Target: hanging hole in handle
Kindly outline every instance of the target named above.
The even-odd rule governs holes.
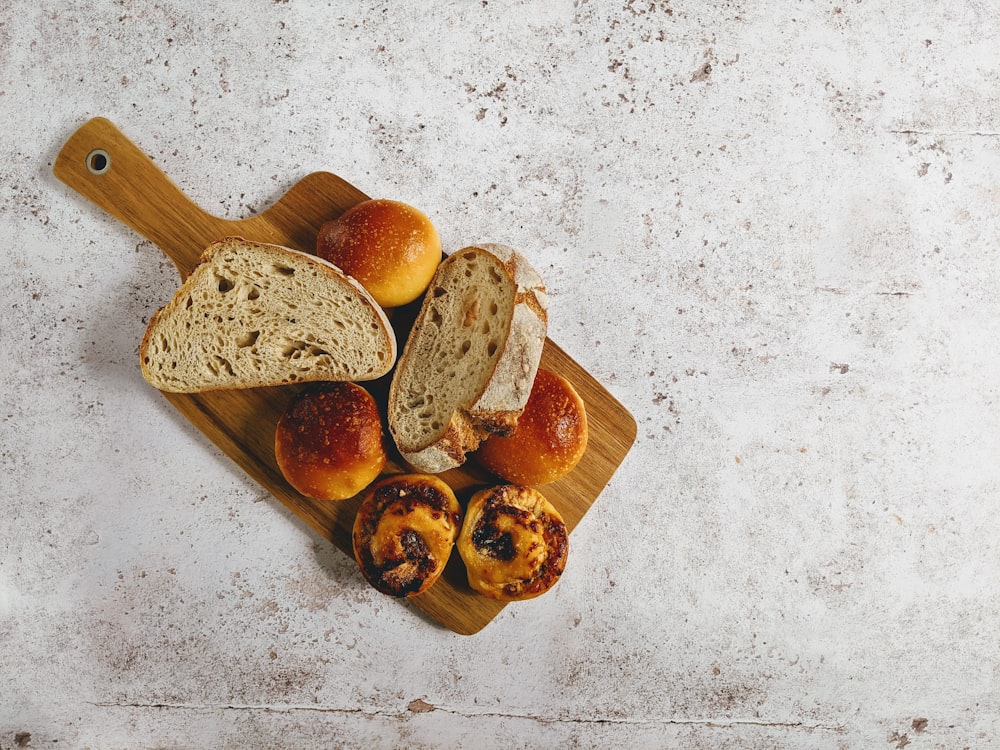
[[[95,175],[103,175],[110,169],[111,161],[109,154],[104,149],[94,149],[86,156],[86,165],[89,172]]]

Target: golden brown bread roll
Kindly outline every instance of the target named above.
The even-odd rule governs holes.
[[[568,533],[560,513],[536,490],[526,486],[503,485],[482,490],[474,494],[470,500],[456,546],[467,570],[469,585],[484,596],[503,601],[513,601],[533,598],[549,590],[557,581],[565,568],[568,551]]]
[[[278,422],[275,437],[275,454],[278,466],[286,480],[300,493],[319,500],[340,500],[352,497],[369,485],[380,473],[386,461],[382,423],[375,400],[365,389],[355,383],[337,382],[307,387],[292,398]]]
[[[537,485],[552,482],[566,474],[575,467],[586,450],[588,435],[588,427],[584,403],[572,385],[564,378],[548,370],[539,368],[524,410],[519,418],[514,433],[506,438],[498,435],[490,436],[480,447],[474,456],[481,465],[505,480],[516,484]]]
[[[442,250],[439,235],[427,216],[416,208],[402,202],[383,199],[373,199],[355,205],[336,219],[325,223],[318,233],[316,254],[335,265],[361,283],[382,307],[391,308],[406,304],[418,298],[426,289],[442,257]]]
[[[451,488],[437,476],[424,474],[401,474],[386,477],[372,485],[365,494],[358,511],[353,529],[353,546],[356,560],[365,579],[375,588],[383,593],[398,597],[410,597],[422,593],[436,581],[445,568],[461,524],[461,508]]]

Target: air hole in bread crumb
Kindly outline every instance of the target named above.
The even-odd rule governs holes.
[[[490,341],[487,348],[487,352],[490,357],[494,356],[498,349],[498,343],[495,341]]]
[[[226,293],[234,288],[234,282],[230,279],[223,276],[216,275],[218,291],[223,294]]]
[[[188,309],[192,307],[193,303],[193,299],[189,294],[188,296],[185,305],[185,309]]]
[[[281,355],[285,358],[293,358],[300,355],[306,346],[306,342],[299,340],[294,340],[286,343],[285,347],[282,350]]]
[[[462,342],[460,353],[460,356],[464,356],[470,349],[472,344],[471,340],[467,339]]]
[[[462,327],[472,327],[479,316],[479,299],[473,299],[467,303],[463,320]]]
[[[218,355],[214,355],[214,358],[219,365],[231,376],[235,376],[235,374],[231,364],[228,359],[225,358]]]
[[[498,306],[496,302],[491,302],[491,303],[489,307],[489,311],[491,315],[496,315],[498,312]]]
[[[274,264],[276,265],[272,265],[271,270],[272,274],[286,276],[291,276],[295,274],[295,269],[284,265]]]
[[[438,286],[433,289],[433,297],[440,297],[446,294],[448,292],[442,287]]]
[[[247,294],[247,300],[252,301],[258,299],[260,296],[261,291],[256,285],[252,285]]]
[[[499,271],[495,267],[491,267],[490,272],[491,276],[496,283],[500,284],[504,281]]]
[[[256,342],[261,332],[256,330],[249,332],[237,340],[237,346],[243,348],[253,346]]]

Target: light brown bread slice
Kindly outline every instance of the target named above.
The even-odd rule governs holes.
[[[466,247],[443,260],[431,282],[392,379],[388,402],[388,425],[402,458],[421,471],[436,473],[461,465],[487,434],[510,434],[530,394],[547,332],[547,297],[542,279],[523,256],[505,245],[488,244]]]
[[[318,257],[279,246],[252,242],[239,238],[225,238],[207,247],[202,260],[169,302],[152,317],[140,347],[141,369],[146,380],[161,391],[189,392],[274,385],[310,381],[360,381],[376,379],[389,372],[396,358],[396,339],[384,312],[358,282]]]

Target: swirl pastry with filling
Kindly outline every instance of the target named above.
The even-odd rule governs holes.
[[[488,488],[475,493],[469,501],[463,526],[456,543],[458,551],[466,566],[469,584],[477,592],[499,601],[513,601],[534,598],[549,590],[557,581],[565,568],[568,551],[568,532],[560,514],[543,495],[533,488],[509,484]]]
[[[434,583],[444,570],[461,524],[461,508],[451,488],[437,476],[422,474],[398,474],[383,478],[369,487],[358,510],[353,529],[353,546],[356,560],[365,579],[380,592],[397,597],[409,597],[422,593]]]

